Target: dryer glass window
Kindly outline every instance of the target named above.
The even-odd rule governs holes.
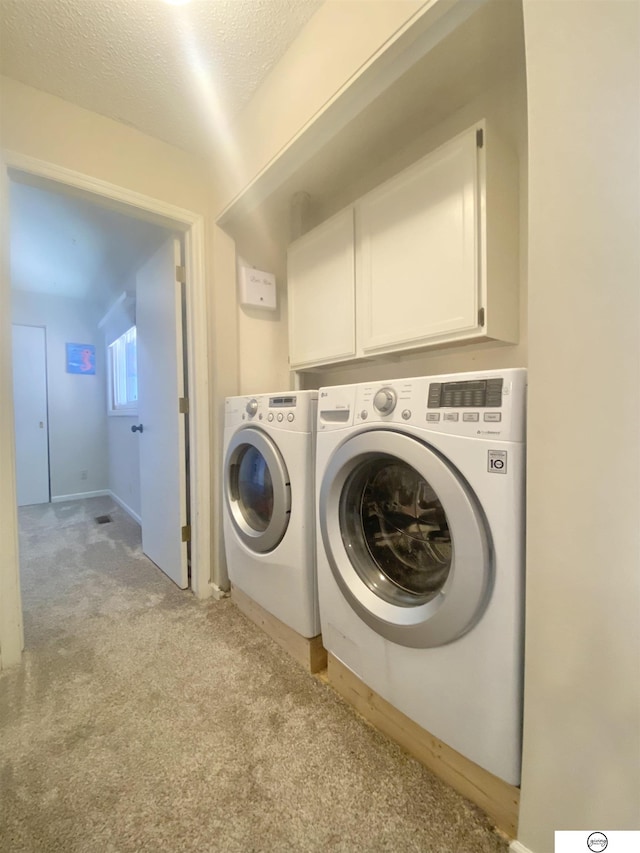
[[[340,509],[340,527],[346,550],[356,571],[369,588],[384,600],[403,606],[412,606],[425,603],[435,597],[442,588],[450,572],[453,550],[449,526],[444,509],[433,488],[413,467],[392,456],[377,456],[362,463],[350,474],[343,488]]]
[[[237,484],[238,506],[245,520],[255,531],[262,532],[266,530],[271,520],[274,506],[274,495],[271,475],[267,462],[259,450],[252,446],[246,445],[239,458],[236,470]]]

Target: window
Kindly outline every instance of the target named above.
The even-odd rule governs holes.
[[[137,372],[136,327],[133,326],[108,346],[109,390],[109,414],[133,415],[137,414],[138,389]]]

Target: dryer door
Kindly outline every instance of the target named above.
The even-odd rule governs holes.
[[[486,606],[491,589],[492,569],[490,541],[484,518],[474,494],[457,470],[430,446],[404,434],[387,430],[373,430],[356,435],[341,445],[331,457],[323,478],[319,496],[319,519],[322,539],[331,570],[344,596],[356,613],[379,634],[401,645],[420,648],[442,645],[457,639],[473,627]]]
[[[230,441],[225,458],[224,485],[227,508],[238,536],[244,544],[254,552],[265,553],[274,549],[284,537],[289,521],[291,505],[290,482],[286,466],[275,443],[261,430],[249,427],[238,431]]]

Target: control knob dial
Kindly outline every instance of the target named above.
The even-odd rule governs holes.
[[[252,399],[246,403],[246,412],[251,416],[255,415],[258,409],[258,403],[256,399]]]
[[[396,392],[391,387],[385,387],[376,392],[373,402],[374,407],[380,414],[389,414],[395,409],[397,398]]]

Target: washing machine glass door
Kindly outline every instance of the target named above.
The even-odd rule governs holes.
[[[492,568],[490,542],[483,515],[474,494],[454,466],[431,447],[407,435],[387,430],[373,430],[355,436],[340,447],[331,459],[321,486],[319,509],[321,535],[333,575],[350,605],[377,632],[399,644],[414,647],[429,647],[449,643],[468,631],[478,620],[486,604],[491,587]]]
[[[291,502],[289,476],[283,459],[275,443],[260,429],[246,428],[237,432],[230,442],[225,459],[225,497],[229,514],[239,538],[253,551],[263,553],[273,550],[284,537],[289,521]]]

